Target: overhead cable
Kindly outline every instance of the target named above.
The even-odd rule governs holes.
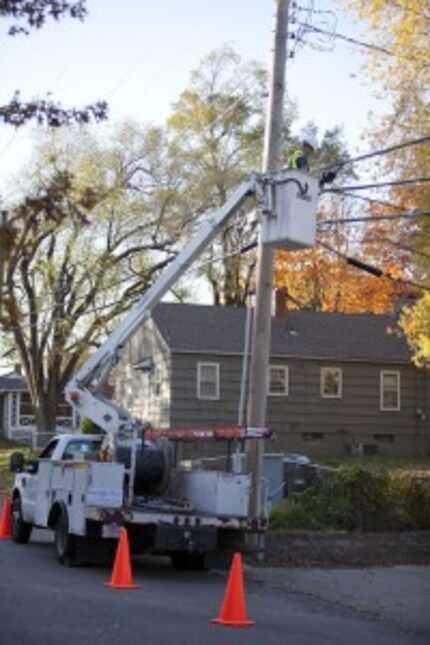
[[[405,244],[396,241],[386,237],[373,237],[365,239],[362,239],[360,243],[365,244],[385,243],[389,245],[399,249],[413,254],[418,255],[430,260],[430,255],[420,250]]]
[[[362,217],[358,217],[339,219],[341,218],[318,221],[318,226],[323,225],[349,224],[363,222],[371,222],[375,223],[379,221],[401,219],[413,219],[430,216],[430,211],[413,211],[395,214],[379,215]]]
[[[367,190],[377,188],[400,186],[409,185],[414,185],[418,183],[423,183],[430,182],[430,177],[416,177],[416,178],[386,182],[370,184],[365,184],[342,187],[334,187],[322,190],[322,193],[335,193],[342,194],[346,191],[363,190]]]
[[[430,142],[430,136],[424,136],[416,139],[410,140],[381,149],[375,150],[357,157],[334,163],[328,166],[317,169],[317,172],[322,172],[334,169],[339,169],[347,165],[356,163],[379,156],[387,154],[405,148]]]
[[[344,35],[337,32],[328,31],[312,25],[308,23],[298,22],[299,25],[305,28],[310,32],[318,33],[324,35],[328,36],[333,39],[343,40],[344,41],[362,47],[380,52],[390,56],[395,56],[395,53],[387,49],[374,44],[369,43],[350,37]]]
[[[373,205],[378,205],[402,211],[406,208],[402,205],[398,205],[388,201],[374,198],[371,198],[367,196],[357,194],[355,193],[343,192],[339,195],[342,197],[351,197],[360,200],[364,201]]]
[[[385,272],[380,268],[363,261],[357,258],[349,256],[339,251],[330,245],[326,243],[319,241],[318,244],[330,252],[336,255],[345,261],[347,264],[372,275],[379,278],[385,278],[395,283],[416,288],[425,291],[430,292],[430,288],[426,286],[407,279],[397,278]]]

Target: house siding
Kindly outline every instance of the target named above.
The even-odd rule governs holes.
[[[5,395],[0,393],[0,437],[6,438],[6,431],[5,412]]]
[[[267,425],[275,432],[276,438],[270,445],[269,451],[302,451],[314,456],[344,455],[350,447],[360,443],[376,445],[382,454],[401,455],[424,455],[430,452],[430,379],[427,373],[407,364],[377,364],[337,361],[319,361],[275,358],[270,363],[274,365],[286,365],[289,369],[289,396],[268,396]],[[170,419],[172,427],[193,426],[208,424],[237,424],[242,360],[240,356],[218,356],[214,354],[195,354],[173,353],[171,367],[171,398]],[[197,395],[197,362],[218,362],[220,366],[220,400],[198,400]],[[399,370],[401,381],[401,411],[380,411],[380,374],[381,370]],[[320,392],[320,367],[341,367],[343,375],[343,387],[342,398],[322,398]],[[418,419],[417,409],[423,410],[428,417],[424,420]],[[321,433],[324,437],[318,438],[314,433]],[[393,435],[393,442],[389,444],[390,435]],[[380,439],[374,435],[387,435]]]
[[[171,378],[170,353],[165,343],[154,324],[150,319],[128,342],[123,352],[120,362],[113,371],[112,379],[114,383],[115,401],[136,417],[149,422],[155,427],[168,427],[170,423],[170,384]],[[154,364],[154,370],[148,374],[138,370],[133,367],[147,357],[151,357]]]
[[[71,417],[57,417],[57,423],[55,433],[38,431],[34,423],[32,423],[32,416],[20,414],[21,398],[25,390],[5,392],[0,394],[0,435],[8,439],[21,443],[30,445],[35,449],[43,447],[55,434],[70,432],[76,429],[77,423],[77,416],[75,411]]]

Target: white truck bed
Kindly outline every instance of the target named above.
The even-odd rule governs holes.
[[[70,530],[73,534],[83,536],[86,532],[86,520],[93,520],[111,527],[103,532],[106,537],[115,535],[114,525],[119,519],[130,524],[155,524],[162,523],[174,526],[208,526],[239,529],[247,526],[247,519],[250,480],[249,476],[207,471],[177,472],[175,478],[175,486],[178,498],[188,501],[188,505],[179,505],[168,510],[157,509],[157,505],[148,504],[149,508],[145,508],[145,501],[137,499],[135,505],[128,507],[124,505],[123,490],[124,466],[120,464],[79,461],[55,461],[48,459],[41,459],[39,463],[38,486],[35,508],[34,524],[43,527],[47,527],[50,510],[55,502],[62,502],[68,509]]]

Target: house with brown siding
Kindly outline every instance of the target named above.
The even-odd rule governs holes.
[[[277,314],[272,320],[271,356],[269,374],[267,425],[274,431],[276,437],[268,448],[272,452],[300,451],[315,456],[339,455],[356,451],[375,451],[390,455],[425,455],[430,453],[430,377],[427,372],[414,368],[406,341],[395,332],[396,320],[394,316],[365,314],[359,315],[288,311],[279,306]],[[161,303],[153,311],[151,320],[128,343],[114,375],[116,400],[141,418],[148,420],[156,427],[193,427],[237,424],[244,356],[244,343],[247,308]]]

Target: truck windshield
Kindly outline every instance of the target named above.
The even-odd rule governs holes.
[[[95,461],[97,459],[101,444],[101,440],[84,440],[80,439],[70,441],[67,445],[64,452],[63,457],[64,460],[81,460],[94,458]]]
[[[40,453],[39,458],[50,459],[58,443],[58,439],[55,439],[48,443],[48,444],[42,452]]]

